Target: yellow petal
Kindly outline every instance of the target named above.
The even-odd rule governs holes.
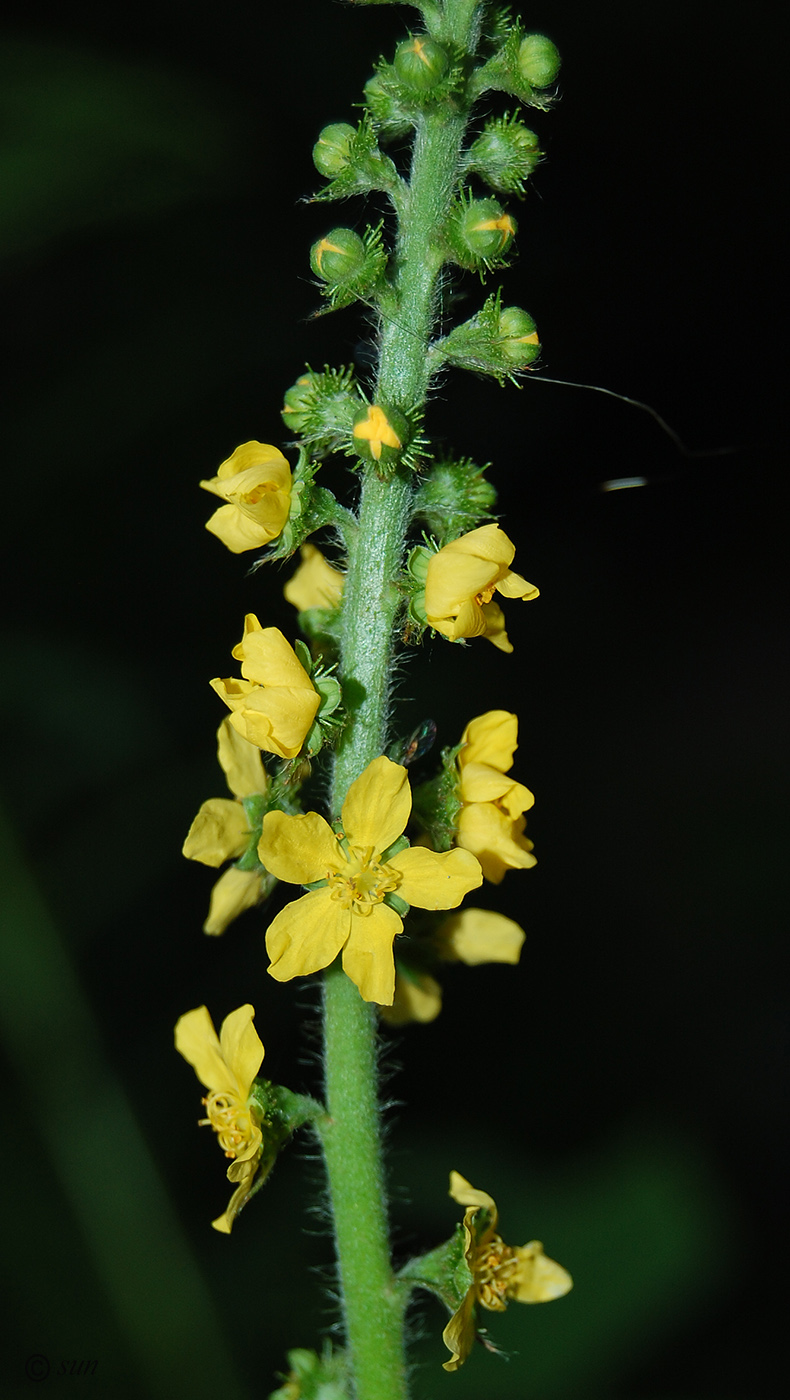
[[[496,584],[496,589],[504,596],[510,598],[518,598],[528,602],[540,596],[538,588],[525,580],[521,575],[509,570]]]
[[[220,1047],[225,1062],[237,1081],[239,1094],[246,1101],[249,1095],[252,1084],[260,1068],[264,1055],[264,1047],[253,1024],[254,1008],[251,1004],[246,1004],[228,1015],[223,1022],[220,1033]]]
[[[296,885],[311,884],[342,868],[346,862],[337,840],[327,822],[315,812],[291,816],[280,811],[271,811],[264,816],[258,851],[260,862],[280,880]]]
[[[476,1209],[486,1209],[491,1212],[494,1218],[497,1214],[495,1202],[486,1192],[478,1190],[457,1171],[451,1171],[449,1194],[459,1204]]]
[[[408,976],[401,972],[396,973],[394,998],[392,1006],[380,1006],[380,1015],[388,1024],[399,1026],[410,1022],[429,1023],[437,1017],[441,1009],[442,1001],[442,993],[440,985],[428,973],[410,971]]]
[[[507,635],[504,614],[498,604],[490,602],[482,606],[481,611],[483,616],[484,628],[482,635],[498,649],[508,654],[512,653],[514,649]]]
[[[411,812],[412,796],[405,767],[381,756],[371,762],[357,779],[351,784],[342,808],[343,829],[351,845],[359,847],[370,847],[377,853],[381,853],[403,834]]]
[[[352,916],[349,910],[344,910],[338,901],[332,899],[328,888],[324,888],[307,894],[285,906],[271,923],[266,935],[266,947],[270,959],[269,974],[279,981],[287,981],[296,976],[308,975],[321,969],[333,962],[349,935]]]
[[[284,588],[284,597],[300,611],[316,608],[331,609],[338,607],[342,598],[345,575],[331,566],[316,546],[308,543],[301,547],[302,563]]]
[[[203,1086],[213,1092],[235,1088],[221,1050],[220,1042],[209,1013],[204,1005],[180,1016],[175,1028],[175,1047],[193,1068]]]
[[[243,855],[250,838],[250,832],[244,809],[240,803],[229,799],[217,798],[203,803],[190,828],[182,849],[183,856],[218,868],[225,860]]]
[[[226,504],[216,510],[206,523],[205,528],[219,539],[232,553],[240,553],[248,550],[262,548],[272,537],[265,529],[245,515],[235,505]]]
[[[484,877],[494,883],[500,883],[509,868],[526,869],[536,865],[536,858],[531,854],[532,843],[522,835],[523,819],[514,821],[492,803],[473,803],[462,807],[457,820],[456,842],[459,846],[475,855],[482,867]]]
[[[269,467],[274,475],[278,474],[282,480],[285,474],[290,477],[290,466],[280,450],[272,445],[252,440],[240,445],[218,468],[217,477],[222,481],[227,482],[240,473],[254,466]]]
[[[453,1315],[443,1331],[442,1338],[451,1354],[451,1359],[443,1363],[443,1369],[449,1372],[454,1372],[464,1363],[471,1351],[475,1341],[476,1331],[474,1309],[474,1290],[470,1288],[460,1307]]]
[[[498,962],[514,965],[518,963],[525,936],[524,932],[515,921],[495,912],[476,908],[468,908],[451,915],[441,926],[437,934],[441,957],[449,959],[457,959],[471,966],[492,962]]]
[[[512,781],[504,774],[485,763],[468,762],[461,769],[460,795],[463,802],[496,802],[513,786]]]
[[[240,799],[252,794],[266,792],[268,784],[268,778],[262,762],[259,749],[238,733],[227,718],[220,724],[217,735],[218,745],[218,759],[225,775],[229,789]]]
[[[508,1291],[517,1301],[525,1303],[537,1303],[551,1301],[567,1294],[573,1286],[573,1281],[569,1273],[560,1265],[545,1255],[541,1242],[533,1241],[523,1247],[517,1248],[518,1270]]]
[[[244,678],[266,687],[282,687],[295,689],[312,690],[312,683],[287,640],[277,627],[262,628],[254,614],[248,614],[245,618],[245,629],[242,641],[233,648],[232,655],[243,663],[241,669]]]
[[[250,695],[254,693],[256,687],[249,681],[230,677],[226,678],[213,678],[209,683],[212,688],[234,714],[243,710]]]
[[[463,535],[444,548],[458,555],[464,554],[491,561],[504,571],[511,563],[515,555],[515,546],[503,530],[496,524],[487,524]]]
[[[261,894],[260,877],[257,871],[246,872],[230,866],[220,877],[212,889],[208,916],[203,926],[204,933],[211,935],[221,935],[230,923],[246,910],[259,902]]]
[[[236,1174],[238,1182],[227,1208],[223,1215],[212,1221],[213,1228],[221,1233],[230,1234],[233,1223],[247,1200],[255,1177],[258,1165],[258,1158],[249,1162],[239,1163],[242,1170]]]
[[[343,970],[357,986],[363,999],[383,1005],[391,1005],[394,997],[395,977],[393,949],[394,938],[402,931],[402,919],[384,903],[371,908],[369,915],[353,914],[348,939],[342,953]]]
[[[421,908],[438,910],[457,907],[468,892],[482,884],[483,875],[479,863],[468,851],[456,849],[443,853],[437,853],[423,847],[414,846],[389,859],[388,865],[400,871],[403,879],[397,891],[407,902]]]
[[[300,751],[320,705],[320,697],[311,685],[306,689],[296,689],[276,686],[269,687],[257,686],[245,700],[243,706],[232,714],[231,723],[248,741],[269,752],[286,759],[295,758]]]
[[[288,518],[290,499],[290,470],[285,463],[285,471],[255,466],[237,474],[225,483],[225,498],[267,533],[269,539],[274,539],[280,534]]]
[[[450,615],[441,618],[428,614],[429,625],[453,641],[486,635],[487,627],[486,615],[482,607],[473,598],[458,605],[454,616]]]
[[[466,726],[461,741],[464,746],[458,757],[459,768],[473,762],[489,765],[505,774],[511,767],[517,746],[518,718],[516,714],[502,710],[491,710],[471,720]]]
[[[431,556],[427,566],[425,589],[425,608],[428,619],[432,626],[437,626],[436,620],[448,619],[456,615],[462,604],[493,587],[497,574],[496,566],[491,561],[461,552],[454,551],[451,544]]]

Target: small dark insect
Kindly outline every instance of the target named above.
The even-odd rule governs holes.
[[[426,754],[431,748],[435,741],[437,730],[436,722],[430,719],[422,722],[412,733],[408,738],[395,742],[391,747],[388,755],[392,761],[399,763],[407,767]]]

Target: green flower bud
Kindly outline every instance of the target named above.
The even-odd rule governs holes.
[[[523,39],[518,50],[518,68],[523,79],[535,88],[544,88],[550,86],[556,78],[561,65],[561,59],[557,48],[546,36],[538,34],[530,34]]]
[[[336,177],[346,169],[349,163],[350,146],[356,135],[355,128],[346,123],[335,123],[323,128],[313,149],[313,162],[320,174],[328,178]]]
[[[335,370],[325,367],[323,373],[315,372],[308,368],[308,372],[297,380],[285,393],[282,417],[286,427],[303,438],[310,447],[312,457],[321,456],[349,443],[355,415],[364,403],[354,382],[353,369]]]
[[[301,434],[309,419],[309,410],[312,405],[312,378],[309,374],[301,377],[295,383],[284,395],[284,406],[281,415],[287,427],[296,434]]]
[[[541,156],[537,136],[514,116],[506,116],[491,121],[470,148],[467,157],[467,169],[476,172],[493,188],[502,193],[523,193],[524,182],[539,163]]]
[[[524,367],[534,361],[539,354],[540,344],[535,322],[529,314],[520,308],[515,307],[502,310],[499,322],[499,347],[505,358],[517,368]]]
[[[353,281],[364,268],[366,257],[365,243],[353,230],[345,228],[335,228],[326,236],[315,243],[311,249],[310,262],[312,270],[325,282],[342,286]]]
[[[445,49],[426,34],[411,37],[399,45],[394,56],[394,69],[404,87],[415,94],[428,93],[440,84],[450,69],[450,59]]]
[[[497,263],[509,249],[516,232],[516,221],[493,199],[471,200],[458,203],[452,216],[448,230],[448,238],[453,254],[460,265],[474,269],[481,264],[489,267]]]
[[[430,474],[420,485],[414,499],[414,515],[423,520],[429,533],[435,536],[440,546],[472,530],[490,518],[497,499],[495,487],[485,478],[485,467],[480,467],[470,459],[453,460],[449,459],[435,462]],[[412,577],[419,581],[424,588],[428,557],[418,556],[415,551],[414,561],[408,565]]]
[[[381,139],[394,139],[406,135],[412,128],[413,122],[398,95],[394,72],[390,65],[383,65],[379,70],[365,85],[364,94],[366,105],[376,127],[380,130]]]

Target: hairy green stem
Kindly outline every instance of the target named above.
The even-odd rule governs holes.
[[[322,1132],[334,1221],[347,1344],[357,1400],[405,1400],[407,1389],[403,1342],[403,1301],[391,1270],[379,1116],[375,1008],[364,1003],[355,987],[336,964],[325,976],[326,1104],[330,1123]],[[399,605],[398,576],[402,569],[412,492],[411,482],[400,474],[384,482],[370,469],[362,479],[357,530],[350,548],[343,600],[340,672],[351,719],[336,750],[332,807],[337,814],[350,784],[385,747],[392,684],[394,625]],[[455,194],[466,115],[446,110],[422,117],[416,131],[408,196],[395,249],[393,291],[382,319],[377,397],[400,410],[422,409],[428,390],[426,352],[435,321],[436,281],[443,259],[440,234]],[[446,0],[443,23],[448,37],[468,48],[482,7],[471,0]]]

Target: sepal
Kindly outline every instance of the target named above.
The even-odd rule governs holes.
[[[311,459],[304,447],[300,447],[299,458],[293,477],[288,520],[273,550],[259,562],[288,559],[303,543],[310,534],[326,526],[337,522],[342,510],[332,492],[314,484],[314,478],[320,463]]]
[[[526,105],[545,110],[551,105],[551,96],[544,91],[553,84],[559,71],[561,60],[555,45],[545,36],[537,34],[525,34],[519,21],[511,25],[503,43],[487,62],[473,74],[470,80],[470,88],[475,99],[488,90],[503,91],[516,97]]]
[[[397,205],[401,201],[404,184],[392,160],[380,151],[371,115],[367,111],[356,128],[345,123],[333,124],[323,129],[313,149],[313,160],[319,172],[329,180],[328,185],[313,196],[314,201],[329,201],[375,190],[387,193]]]
[[[486,466],[480,467],[469,458],[457,460],[444,459],[434,464],[430,474],[421,484],[415,494],[413,506],[414,516],[422,519],[428,531],[443,545],[474,528],[484,520],[491,519],[497,497],[494,485],[485,479]]]
[[[470,148],[465,159],[465,172],[477,174],[498,193],[523,195],[526,180],[540,162],[542,156],[537,136],[512,112],[490,120]]]
[[[397,1274],[399,1281],[406,1281],[413,1287],[418,1286],[434,1292],[454,1313],[460,1308],[474,1284],[474,1279],[466,1259],[468,1243],[465,1229],[459,1224],[451,1238],[435,1249],[408,1262]]]
[[[309,448],[312,458],[322,457],[350,444],[355,419],[365,402],[355,383],[353,368],[332,369],[325,365],[323,372],[315,372],[307,365],[306,372],[286,392],[281,416],[287,427],[300,437]]]
[[[349,228],[336,227],[313,245],[310,255],[311,268],[324,284],[322,290],[330,304],[330,310],[352,304],[356,300],[369,298],[383,280],[387,262],[387,254],[383,245],[381,224],[374,228],[368,227],[362,237]]]
[[[269,1396],[269,1400],[351,1400],[352,1394],[350,1370],[345,1352],[339,1351],[333,1353],[328,1345],[320,1358],[315,1352],[301,1348],[292,1349],[287,1353],[288,1373],[280,1377],[285,1383]],[[356,0],[357,3],[387,3],[387,0]]]
[[[453,846],[457,828],[458,815],[461,809],[460,782],[456,761],[463,744],[444,749],[441,756],[442,770],[437,777],[416,787],[413,792],[413,817],[427,837],[432,848],[439,852],[447,851]]]
[[[432,374],[445,364],[496,377],[501,384],[524,371],[538,358],[540,351],[539,337],[533,318],[519,307],[501,308],[501,289],[488,298],[479,312],[429,348],[429,363]]]

